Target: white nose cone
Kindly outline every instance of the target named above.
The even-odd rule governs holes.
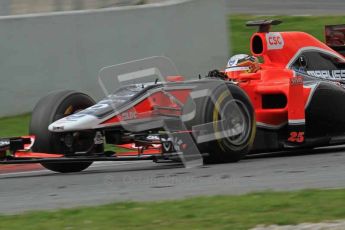
[[[97,125],[98,125],[99,121],[95,116],[83,114],[74,114],[58,120],[49,125],[48,129],[52,132],[62,132],[77,131],[81,130],[92,129]]]

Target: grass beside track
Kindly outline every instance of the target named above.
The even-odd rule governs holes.
[[[10,137],[26,135],[28,134],[29,124],[30,118],[30,114],[22,114],[24,115],[19,115],[17,116],[0,118],[0,137]]]
[[[309,190],[294,192],[281,192],[277,193],[271,192],[256,193],[238,196],[226,196],[200,197],[174,201],[150,202],[130,202],[116,203],[94,207],[78,208],[54,211],[42,211],[10,216],[0,216],[0,229],[13,230],[26,229],[30,230],[79,229],[91,230],[112,229],[147,229],[152,230],[157,229],[161,230],[168,229],[247,229],[260,224],[277,224],[282,225],[306,222],[319,222],[327,220],[345,219],[345,189],[337,190]]]

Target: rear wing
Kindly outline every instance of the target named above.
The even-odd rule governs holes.
[[[325,37],[326,45],[338,52],[344,56],[345,56],[345,24],[340,24],[342,25],[326,25],[325,28]]]

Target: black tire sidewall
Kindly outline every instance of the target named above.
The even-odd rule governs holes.
[[[255,134],[256,129],[255,116],[254,110],[249,98],[245,92],[238,86],[233,84],[226,83],[222,83],[217,87],[212,89],[211,98],[210,96],[201,98],[197,98],[194,102],[196,108],[195,117],[192,121],[188,121],[185,125],[189,128],[195,125],[204,124],[211,122],[213,122],[213,112],[215,108],[214,101],[218,99],[223,92],[226,91],[230,92],[222,102],[227,102],[234,99],[240,101],[245,106],[249,113],[249,118],[251,122],[249,129],[249,135],[247,140],[240,146],[236,146],[236,148],[224,148],[221,143],[226,141],[226,138],[220,140],[216,140],[208,142],[197,144],[199,149],[201,153],[208,153],[208,156],[204,156],[204,163],[236,162],[243,158],[246,154],[251,148],[254,141]],[[220,108],[224,105],[220,102]]]
[[[231,84],[227,84],[229,94],[226,97],[219,106],[221,108],[227,101],[232,100],[236,100],[240,101],[244,105],[248,112],[248,119],[250,123],[248,126],[248,135],[246,139],[242,145],[234,146],[226,140],[228,138],[218,139],[207,144],[212,147],[214,158],[220,158],[216,161],[225,162],[236,162],[243,158],[251,148],[253,143],[256,129],[255,120],[255,116],[253,107],[247,95],[242,89],[235,85]],[[213,113],[215,106],[214,102],[209,98],[206,104],[206,110],[204,118],[205,123],[209,122],[213,122]],[[225,91],[224,86],[221,86],[215,91],[213,95],[217,98]]]
[[[48,126],[53,122],[63,117],[63,112],[70,106],[74,106],[73,110],[75,111],[89,107],[95,104],[95,101],[87,95],[76,91],[67,90],[53,92],[42,98],[37,104],[33,110],[30,123],[29,131],[30,135],[35,135],[35,142],[32,148],[33,152],[54,153],[65,154],[59,140],[59,134],[48,131]],[[42,166],[50,170],[63,173],[78,172],[88,168],[93,162],[77,162],[75,163],[42,163]]]
[[[53,122],[62,117],[62,111],[66,109],[69,105],[86,108],[96,103],[92,98],[85,94],[78,92],[70,90],[63,90],[59,91],[53,92],[48,95],[40,100],[35,107],[32,113],[29,130],[30,135],[36,135],[34,146],[32,147],[33,151],[48,153],[60,153],[61,149],[57,146],[56,139],[57,134],[49,131],[48,126]]]

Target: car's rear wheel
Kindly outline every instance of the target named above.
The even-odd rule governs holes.
[[[248,153],[252,146],[256,131],[256,127],[254,111],[253,107],[248,97],[242,89],[233,84],[228,84],[222,83],[212,89],[210,89],[212,93],[208,96],[198,98],[193,100],[192,105],[195,109],[195,114],[194,118],[186,123],[186,125],[189,129],[193,129],[193,126],[206,125],[204,126],[205,131],[212,140],[200,143],[198,143],[198,134],[196,134],[196,143],[201,153],[207,153],[204,157],[204,163],[236,162],[243,158]],[[202,129],[200,134],[202,136]]]
[[[38,102],[33,111],[30,123],[29,133],[35,136],[35,142],[32,148],[35,152],[66,154],[70,154],[70,148],[67,148],[64,142],[63,134],[55,133],[49,131],[48,126],[53,122],[64,117],[91,106],[95,104],[95,101],[87,95],[79,92],[68,90],[53,92],[44,97]],[[93,162],[74,162],[72,163],[42,163],[42,166],[50,170],[63,173],[78,172],[88,168]],[[86,151],[91,149],[94,144],[93,137],[94,139],[94,132],[90,131],[83,131],[72,134],[78,137],[78,140],[74,142],[73,149],[79,151]]]

